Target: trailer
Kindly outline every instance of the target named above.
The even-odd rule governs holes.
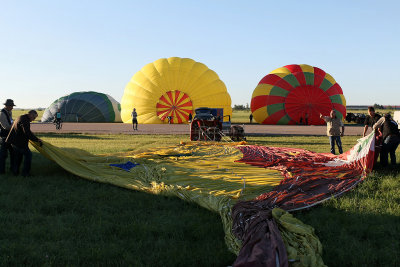
[[[199,108],[195,110],[195,115],[190,125],[190,139],[193,141],[221,141],[223,137],[227,137],[234,141],[239,141],[246,140],[245,136],[244,127],[237,125],[231,125],[230,115],[228,121],[223,121],[224,118],[222,109],[215,109],[209,108],[203,107],[205,108]]]

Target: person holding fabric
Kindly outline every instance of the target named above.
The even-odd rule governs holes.
[[[330,116],[324,116],[320,113],[320,118],[322,118],[327,124],[327,136],[329,137],[330,145],[330,150],[332,154],[335,154],[335,143],[337,144],[339,151],[340,154],[344,153],[343,152],[342,146],[341,139],[344,135],[344,126],[343,121],[336,116],[336,111],[331,109]]]
[[[138,130],[137,128],[138,124],[137,117],[137,113],[135,108],[133,108],[133,110],[131,114],[133,127],[133,130]],[[136,124],[136,129],[135,127]]]
[[[368,114],[365,119],[364,123],[365,127],[364,125],[363,137],[365,137],[369,126],[372,130],[374,124],[381,118],[381,115],[375,113],[375,111],[374,107],[370,106],[368,108]],[[375,132],[375,147],[374,162],[374,166],[379,156],[382,146],[382,135],[378,129],[376,129]]]
[[[15,105],[14,106],[14,101],[11,99],[7,99],[5,103],[4,102],[5,107],[0,111],[0,134],[1,138],[0,143],[1,141],[0,156],[0,174],[5,174],[6,160],[9,152],[10,156],[10,170],[13,164],[13,154],[12,147],[8,144],[5,141],[7,137],[12,126],[13,121],[12,118],[12,110]]]
[[[382,116],[376,113],[374,107],[370,106],[369,108],[368,106],[368,114],[365,119],[364,124],[363,138],[364,136],[365,138],[368,129],[369,127],[373,128],[373,126],[381,117]],[[378,130],[376,130],[376,134],[378,134]]]
[[[392,165],[396,165],[396,157],[395,152],[400,142],[400,135],[397,123],[392,119],[390,114],[388,113],[381,118],[373,125],[373,129],[381,131],[382,135],[382,139],[383,141],[380,159],[382,166],[388,166],[388,154],[390,154],[391,162]]]
[[[30,176],[31,163],[32,159],[32,153],[29,148],[28,144],[29,140],[36,142],[39,142],[40,145],[42,145],[42,141],[33,134],[30,129],[30,123],[36,119],[38,115],[35,110],[31,110],[26,114],[22,115],[15,120],[5,142],[12,146],[13,150],[13,154],[14,158],[12,167],[12,171],[14,175],[18,175],[21,163],[24,157],[24,162],[22,171],[21,175],[25,177]]]

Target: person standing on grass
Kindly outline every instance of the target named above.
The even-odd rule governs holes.
[[[61,113],[60,108],[58,108],[55,116],[55,122],[61,123],[62,118],[61,117]]]
[[[400,135],[397,123],[392,119],[390,114],[388,113],[381,118],[373,125],[373,129],[376,130],[381,131],[382,137],[383,142],[380,157],[380,161],[382,166],[388,166],[388,154],[390,154],[391,162],[392,165],[396,165],[396,157],[395,152],[400,142]]]
[[[135,108],[133,108],[133,110],[131,114],[133,127],[133,130],[138,130],[137,128],[138,124],[137,117],[137,113]],[[135,126],[136,124],[136,128]]]
[[[251,123],[252,125],[253,117],[252,112],[249,116],[250,125]]]
[[[22,115],[15,120],[5,142],[12,146],[14,159],[13,161],[12,170],[13,174],[17,176],[19,173],[20,166],[24,157],[24,162],[22,172],[22,176],[27,177],[31,175],[30,173],[32,157],[32,153],[29,148],[28,144],[29,140],[36,142],[39,142],[40,146],[42,145],[42,141],[33,134],[30,129],[30,123],[36,119],[38,115],[35,110],[31,110],[26,114]]]
[[[1,138],[0,143],[1,141],[0,154],[0,175],[5,173],[6,160],[9,152],[10,156],[10,169],[12,168],[13,162],[13,154],[12,147],[8,144],[5,141],[9,133],[12,126],[13,121],[12,118],[12,110],[15,105],[14,106],[14,101],[11,99],[7,99],[5,103],[4,102],[5,107],[0,111],[0,134]]]
[[[332,154],[335,154],[335,143],[337,144],[339,151],[340,155],[341,154],[343,153],[341,139],[344,135],[344,125],[341,119],[339,119],[336,115],[336,111],[331,109],[330,116],[324,116],[320,113],[320,118],[322,118],[327,124],[327,136],[329,137],[330,145],[330,150]]]

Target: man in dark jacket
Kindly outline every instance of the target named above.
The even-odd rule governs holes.
[[[374,107],[370,106],[369,108],[368,106],[368,114],[365,119],[364,122],[364,126],[363,137],[365,137],[368,129],[369,127],[373,128],[373,126],[381,117],[379,114],[375,113],[375,111]]]
[[[12,126],[12,110],[15,105],[14,106],[14,101],[11,99],[7,99],[5,103],[4,102],[5,107],[0,111],[0,138],[1,136],[0,143],[0,174],[5,174],[6,158],[7,160],[8,152],[10,155],[10,170],[11,168],[13,163],[12,148],[10,145],[5,142],[6,139]]]
[[[392,119],[390,114],[386,114],[374,124],[373,128],[374,130],[382,128],[383,143],[381,153],[381,163],[384,167],[388,165],[388,154],[390,154],[391,162],[392,166],[396,164],[396,157],[395,152],[400,142],[400,133],[398,128],[398,124]]]
[[[13,175],[18,175],[21,163],[24,157],[24,163],[22,171],[22,176],[30,176],[30,172],[32,157],[32,153],[29,148],[28,144],[29,140],[40,143],[41,146],[41,140],[36,137],[30,130],[30,123],[36,119],[38,115],[35,110],[30,110],[28,113],[21,116],[15,120],[8,136],[6,142],[12,146],[13,150],[14,160],[12,168]]]

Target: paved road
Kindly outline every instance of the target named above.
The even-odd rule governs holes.
[[[114,123],[64,123],[62,129],[58,131],[56,130],[54,125],[50,123],[32,123],[31,128],[34,133],[49,133],[53,132],[66,133],[106,134],[189,134],[189,124],[153,124],[139,125],[139,131],[132,131],[132,124]],[[280,125],[271,125],[245,124],[244,127],[246,135],[250,136],[275,135],[326,135],[326,126],[302,126]],[[363,130],[363,126],[350,125],[345,127],[345,135],[362,135]]]

